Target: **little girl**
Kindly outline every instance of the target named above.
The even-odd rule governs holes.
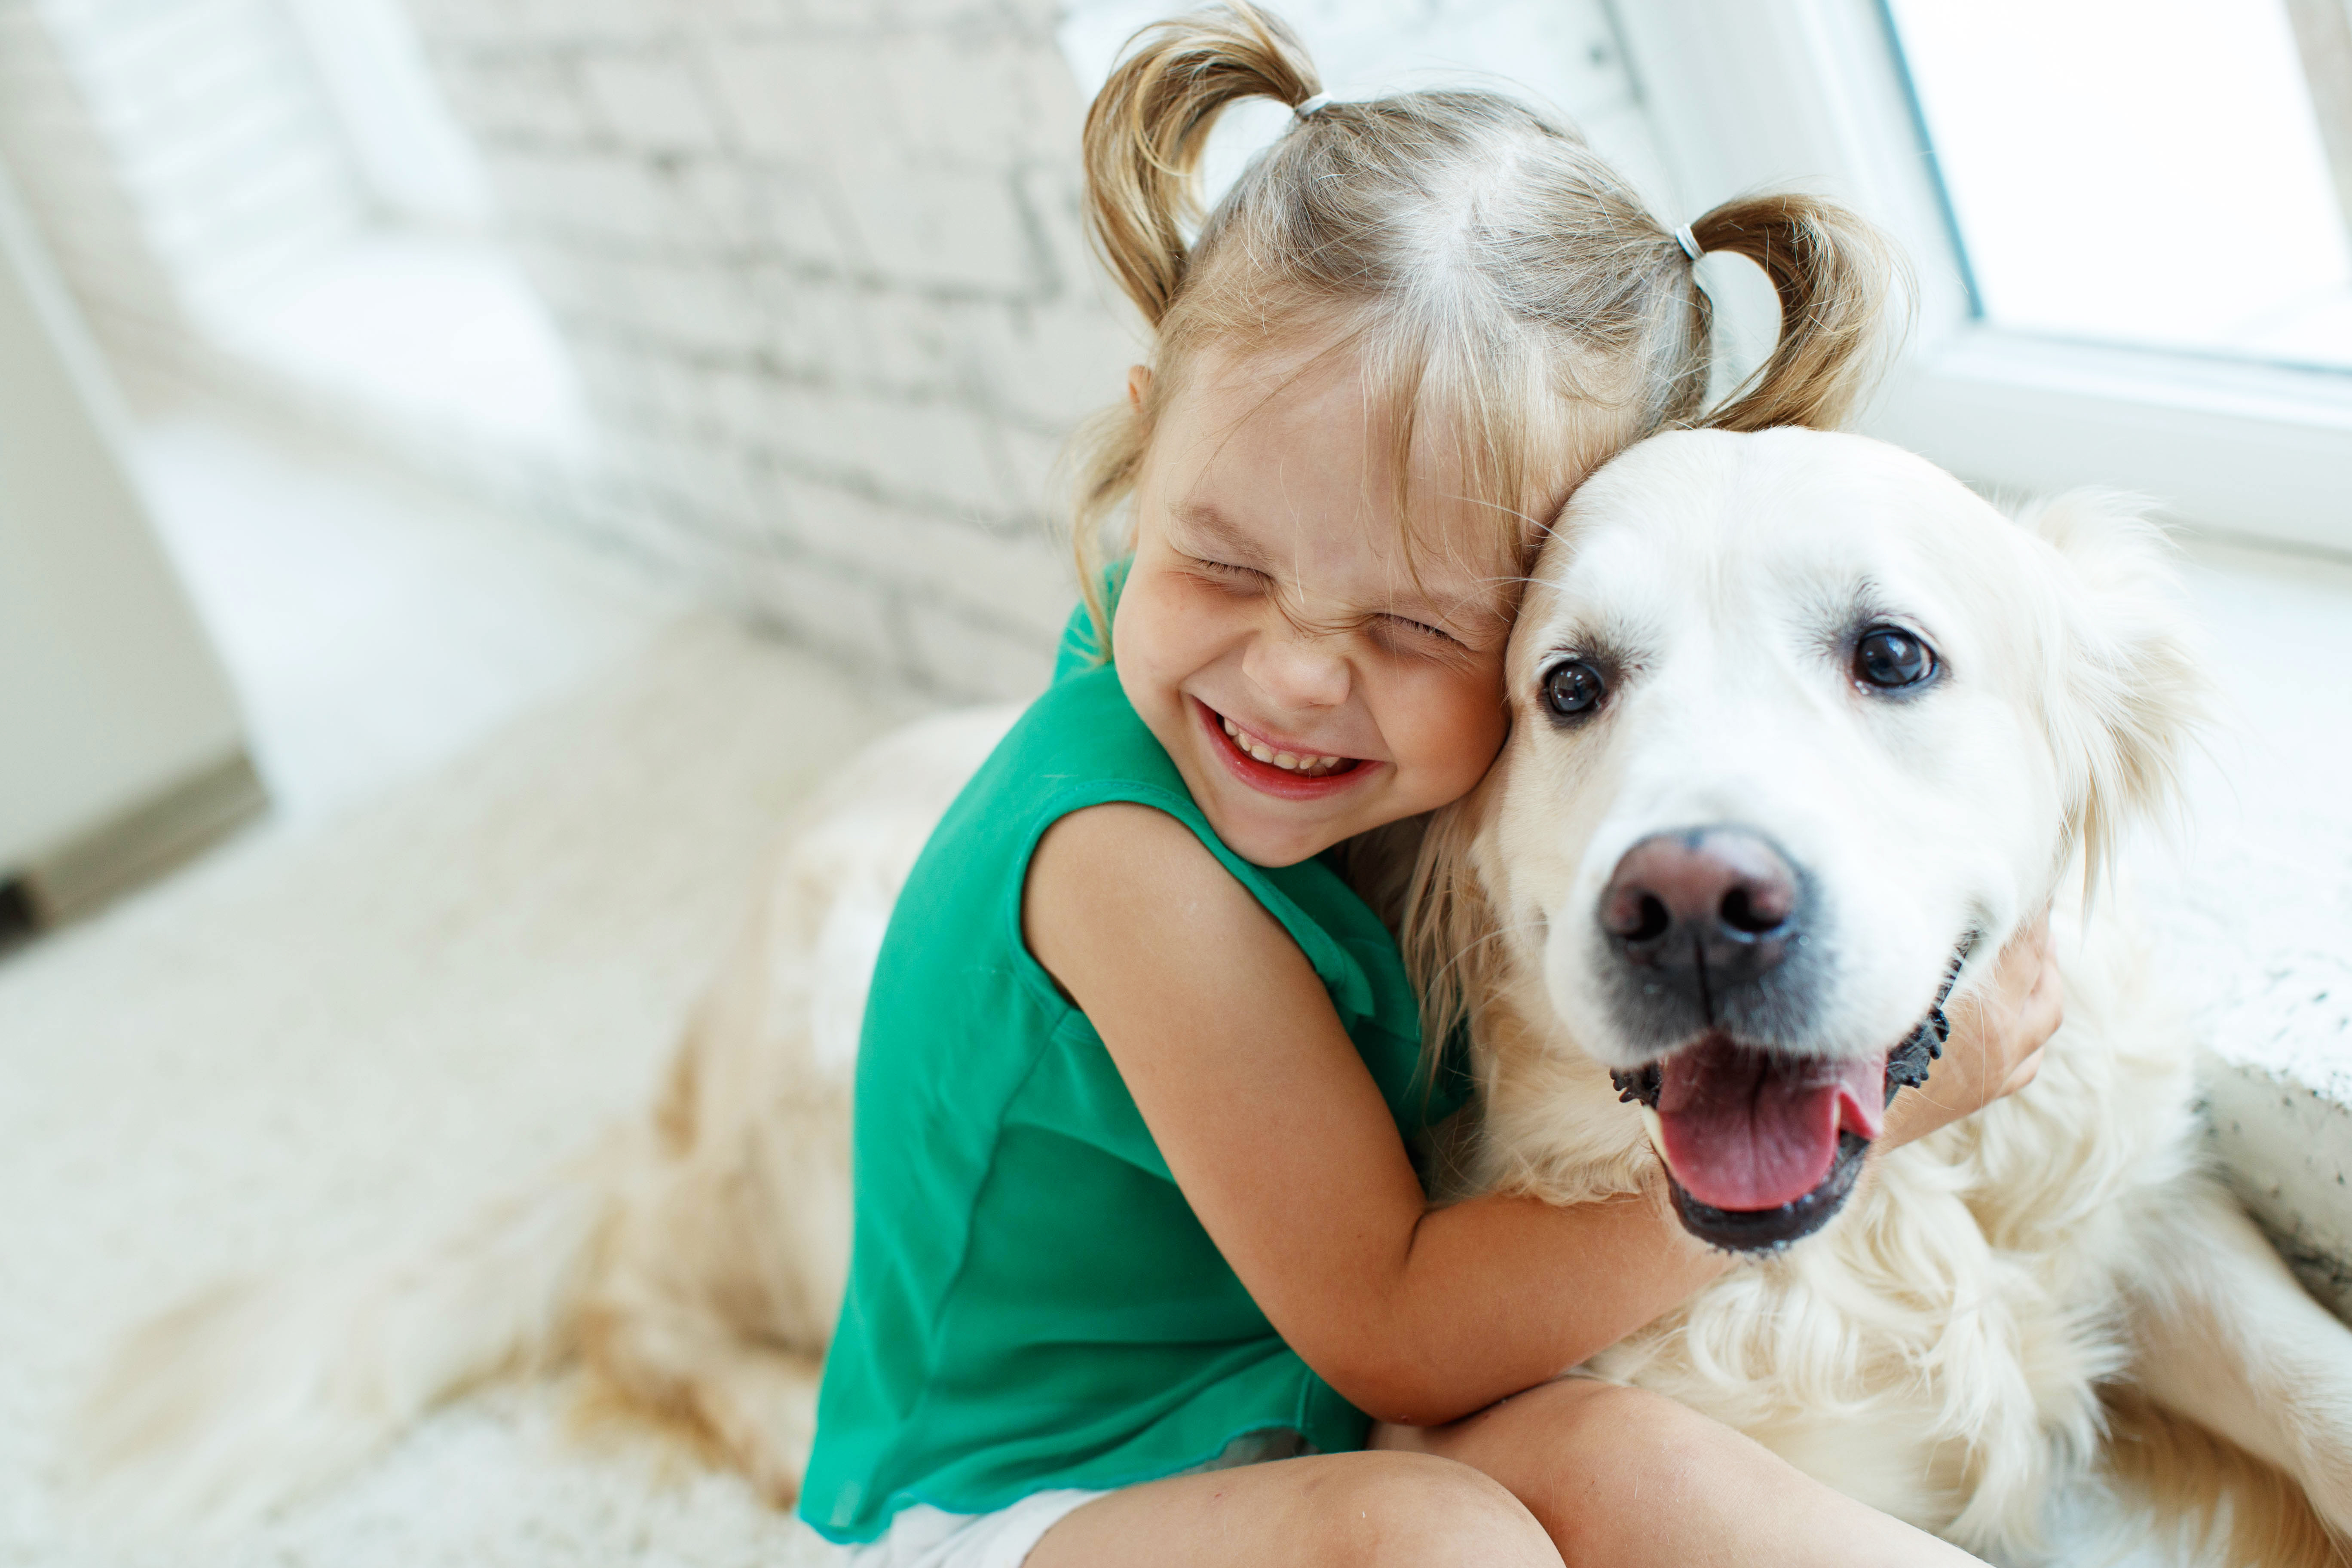
[[[1330,103],[1288,31],[1240,4],[1147,30],[1092,106],[1085,145],[1094,234],[1158,341],[1097,443],[1078,537],[1088,600],[1056,676],[943,819],[904,889],[874,979],[857,1069],[853,1271],[826,1368],[802,1513],[863,1563],[968,1568],[1095,1564],[1968,1562],[1962,1554],[1811,1481],[1750,1442],[1655,1395],[1557,1375],[1672,1307],[1723,1268],[1651,1198],[1559,1209],[1513,1197],[1430,1207],[1408,1149],[1461,1099],[1452,1079],[1421,1074],[1415,998],[1391,933],[1335,868],[1333,850],[1465,795],[1495,758],[1507,726],[1500,672],[1516,594],[1541,530],[1584,472],[1642,434],[1699,414],[1709,321],[1691,265],[1703,247],[1741,252],[1769,269],[1783,299],[1784,338],[1754,384],[1711,424],[1832,423],[1853,392],[1885,268],[1865,229],[1832,208],[1786,196],[1730,203],[1676,239],[1569,130],[1499,95],[1457,90]],[[1885,1145],[1916,1136],[1990,1099],[2056,1025],[2048,991],[1962,1026],[1932,1087],[1891,1111]],[[1250,95],[1291,104],[1297,119],[1186,244],[1192,168],[1218,111]],[[2009,996],[2036,991],[2040,953],[2023,949],[2005,964]],[[1104,571],[1103,526],[1127,509],[1127,560]]]

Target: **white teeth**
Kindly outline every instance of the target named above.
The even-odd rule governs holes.
[[[1649,1140],[1662,1163],[1668,1163],[1662,1120],[1656,1109],[1643,1103],[1639,1107]]]
[[[1304,754],[1276,750],[1251,737],[1230,719],[1220,715],[1219,719],[1224,732],[1241,751],[1262,763],[1310,776],[1319,776],[1339,768],[1348,759],[1334,755]]]

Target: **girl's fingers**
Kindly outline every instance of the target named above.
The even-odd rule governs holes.
[[[2054,950],[2046,910],[2029,927],[2016,935],[2003,951],[1999,963],[2001,989],[2019,1004],[2037,991],[2054,965]]]
[[[2064,984],[2045,914],[2037,928],[2035,947],[2037,962],[2034,982],[2019,1012],[2018,1032],[2022,1046],[2036,1055],[2063,1024],[2064,1010]]]
[[[2002,1098],[2021,1090],[2033,1081],[2040,1069],[2043,1053],[2037,1048],[2018,1063],[2001,1087],[2000,1093]]]
[[[1889,1130],[1881,1141],[1892,1148],[1972,1112],[2032,1083],[2041,1068],[2042,1049],[2064,1019],[2064,984],[2057,963],[2046,910],[2004,947],[1986,984],[1951,1005],[1949,1044],[1927,1085],[1916,1093],[1899,1096],[1889,1110]]]
[[[2007,1097],[2029,1085],[2039,1073],[2044,1047],[2063,1021],[2064,981],[2055,959],[2054,944],[2046,910],[2002,955],[2000,988],[2010,1002],[2006,1019],[1987,1018],[1999,1037],[2000,1056],[2009,1064],[1994,1098]]]
[[[2021,1033],[2033,1041],[2036,1050],[2055,1033],[2063,1021],[2065,997],[2063,978],[2055,962],[2046,964],[2021,1019]]]

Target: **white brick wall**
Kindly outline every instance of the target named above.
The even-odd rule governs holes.
[[[1172,0],[405,0],[440,86],[490,174],[504,233],[557,318],[598,426],[597,461],[572,480],[433,433],[372,435],[494,498],[621,542],[754,616],[822,647],[967,694],[1015,694],[1037,684],[1073,588],[1045,519],[1049,474],[1070,427],[1120,391],[1135,345],[1081,237],[1076,169],[1083,102],[1119,38]],[[184,379],[236,379],[186,321],[197,279],[224,271],[200,240],[212,209],[165,234],[136,195],[141,159],[87,83],[67,91],[60,42],[108,66],[173,36],[257,58],[291,37],[273,0],[0,0],[0,146],[19,146],[69,272],[128,369],[161,358]],[[1430,64],[1482,66],[1528,77],[1647,157],[1639,115],[1599,0],[1296,0],[1288,8],[1338,84],[1396,87]],[[279,73],[278,136],[245,139],[285,165],[300,210],[348,227],[350,206],[320,183],[336,155],[318,109]],[[1228,172],[1283,116],[1249,105],[1212,163]],[[229,120],[199,94],[162,112]],[[163,142],[201,140],[193,121]],[[340,404],[314,416],[351,422]]]
[[[689,8],[663,0],[410,0],[440,81],[488,165],[512,239],[558,317],[625,490],[625,526],[641,543],[697,575],[712,594],[807,641],[961,694],[1022,694],[1040,683],[1075,589],[1045,517],[1045,474],[1071,424],[1119,394],[1133,349],[1086,256],[1076,220],[1076,150],[1083,104],[1055,39],[1055,10],[1040,0],[713,1]]]

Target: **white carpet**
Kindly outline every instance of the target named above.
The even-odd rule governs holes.
[[[0,963],[0,1564],[195,1563],[299,1565],[566,1563],[806,1564],[828,1560],[815,1538],[657,1437],[572,1430],[574,1391],[560,1384],[495,1388],[446,1411],[372,1467],[248,1537],[215,1546],[126,1546],[62,1509],[50,1473],[59,1426],[109,1345],[135,1319],[227,1272],[338,1256],[447,1225],[643,1104],[685,1012],[739,922],[786,808],[815,774],[916,706],[905,692],[861,691],[824,665],[711,624],[688,623],[586,694],[530,717],[455,765],[350,817],[262,835],[105,917]]]

